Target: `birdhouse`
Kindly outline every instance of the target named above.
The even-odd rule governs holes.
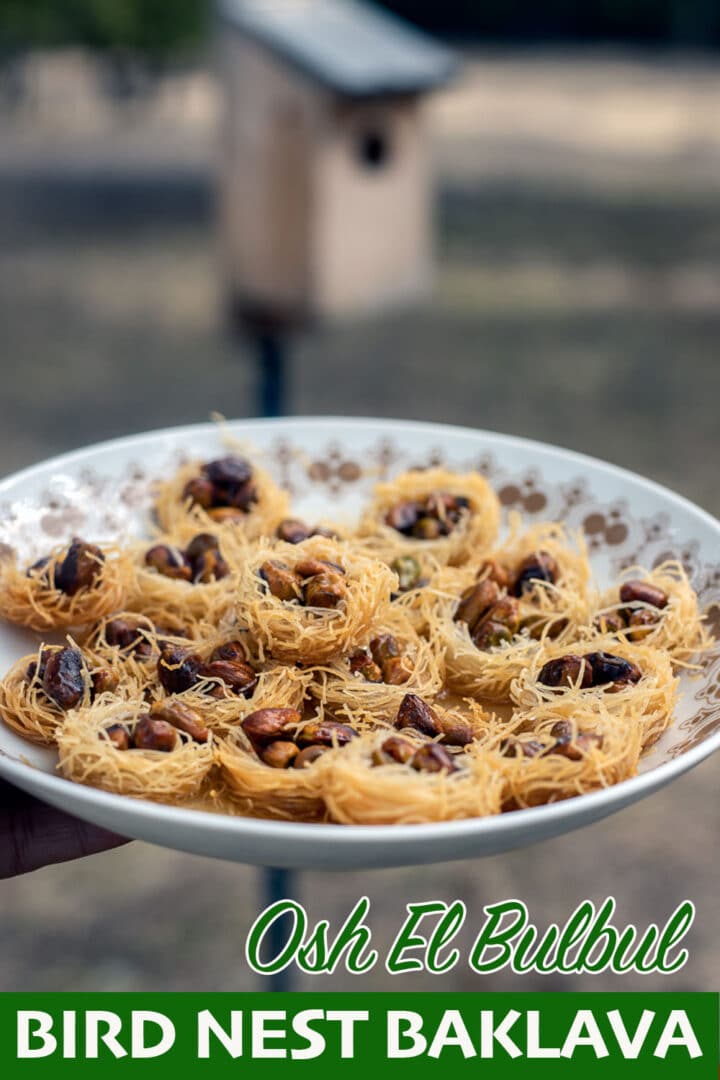
[[[226,286],[236,311],[272,324],[297,322],[316,317],[362,314],[419,298],[431,280],[431,190],[427,142],[421,108],[423,95],[447,79],[455,65],[452,53],[394,16],[356,0],[221,0],[219,47],[224,116],[221,138],[220,243]]]

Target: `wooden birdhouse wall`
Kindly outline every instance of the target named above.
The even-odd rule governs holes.
[[[225,34],[219,45],[225,104],[221,135],[221,159],[219,201],[221,259],[227,288],[243,305],[292,317],[306,311],[311,302],[311,285],[314,165],[313,159],[326,98],[315,84],[277,60],[272,54],[238,34]]]
[[[348,97],[326,88],[247,36],[229,31],[219,43],[225,106],[221,142],[220,199],[220,243],[225,282],[234,302],[252,313],[283,319],[361,314],[413,298],[425,291],[430,275],[430,202],[425,143],[418,95],[390,96],[368,100]]]
[[[431,213],[426,150],[420,103],[416,97],[389,97],[369,103],[338,99],[329,110],[329,125],[315,161],[315,219],[313,228],[314,300],[321,311],[331,314],[349,314],[362,309],[378,309],[417,297],[425,291],[430,279]]]

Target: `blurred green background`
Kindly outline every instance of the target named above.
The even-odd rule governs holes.
[[[133,50],[153,58],[161,58],[198,48],[203,42],[207,27],[210,5],[204,0],[79,0],[0,0],[0,46],[6,49],[60,46],[71,44],[112,51]]]

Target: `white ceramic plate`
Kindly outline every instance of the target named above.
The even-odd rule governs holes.
[[[305,518],[354,519],[376,481],[416,465],[444,464],[454,469],[479,469],[496,488],[505,507],[520,509],[528,521],[562,518],[585,531],[599,583],[638,561],[649,566],[672,555],[684,562],[717,630],[720,614],[720,523],[690,502],[636,475],[571,452],[520,439],[463,428],[397,421],[302,418],[228,423],[226,432],[247,443],[248,452],[292,492],[294,512]],[[51,804],[124,835],[190,852],[254,864],[304,868],[374,867],[426,863],[495,853],[562,833],[602,818],[653,792],[701,761],[720,745],[720,649],[706,658],[700,677],[684,677],[675,724],[643,760],[639,776],[605,790],[554,804],[489,818],[415,826],[354,827],[261,821],[164,806],[102,792],[67,781],[55,774],[55,753],[29,745],[0,724],[0,775]],[[186,457],[215,457],[222,448],[222,432],[207,424],[150,433],[99,444],[27,469],[0,482],[0,540],[28,559],[76,533],[91,539],[115,538],[146,529],[151,481],[170,474]],[[3,672],[19,657],[37,645],[35,635],[0,625],[0,667]]]

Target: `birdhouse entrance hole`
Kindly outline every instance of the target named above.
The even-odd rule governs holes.
[[[390,141],[386,132],[374,129],[369,129],[360,133],[357,142],[357,156],[361,164],[369,170],[377,170],[383,168],[389,161],[391,152]]]

